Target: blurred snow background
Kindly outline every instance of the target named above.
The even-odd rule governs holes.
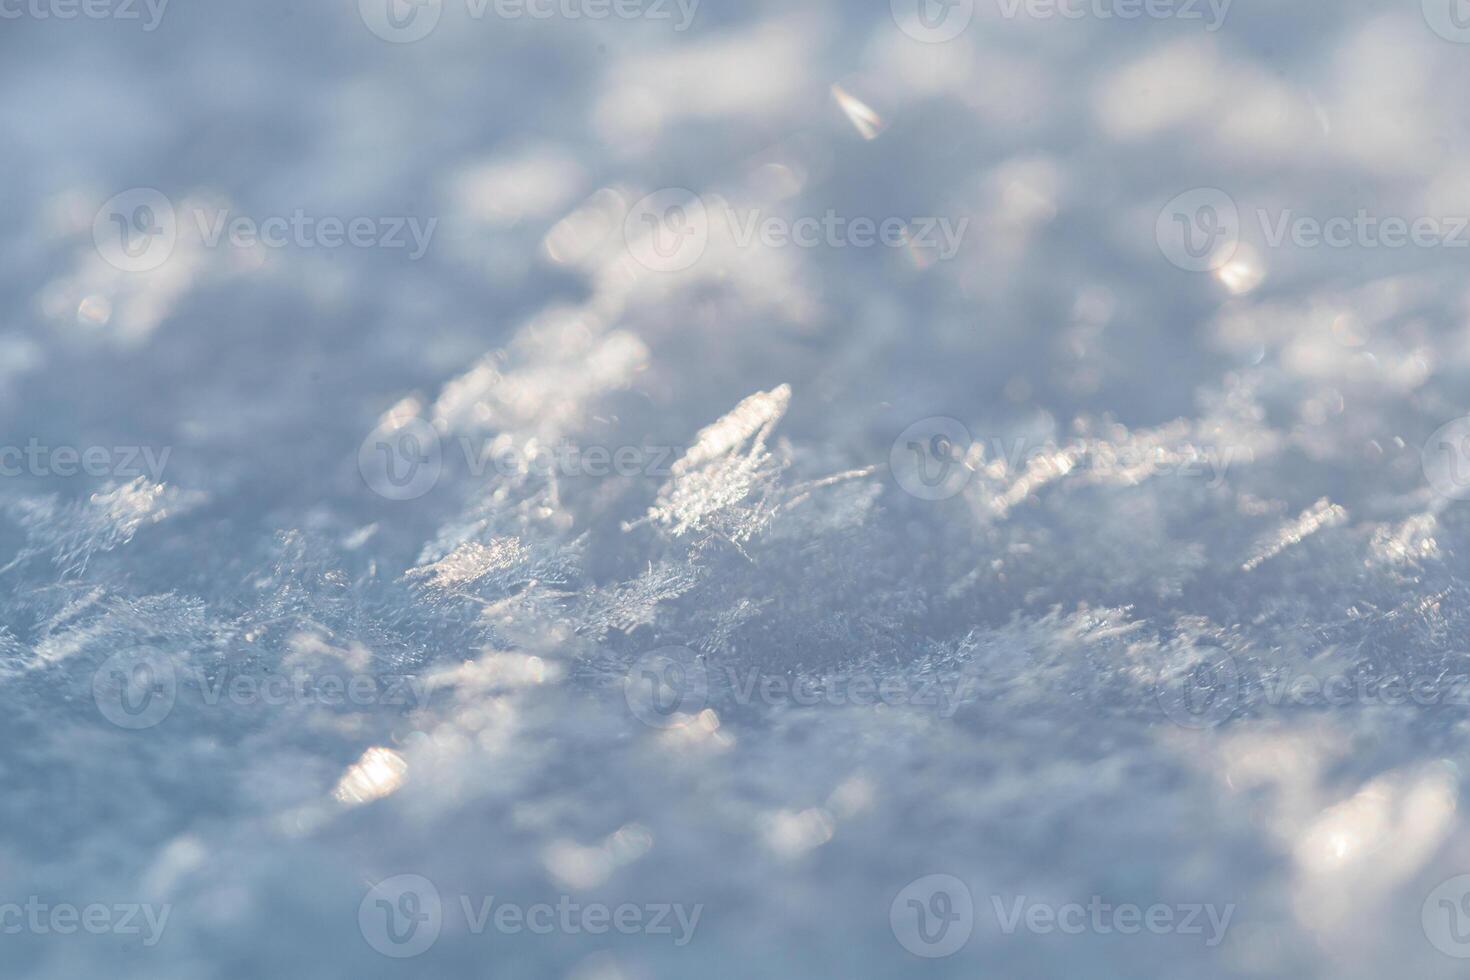
[[[1469,673],[1465,505],[1430,488],[1420,457],[1429,435],[1467,411],[1467,253],[1452,248],[1272,245],[1256,212],[1441,219],[1470,214],[1469,54],[1432,0],[1295,4],[1237,0],[1214,32],[1198,19],[1005,16],[1001,0],[958,5],[970,22],[952,40],[926,44],[887,3],[703,1],[684,32],[665,19],[475,18],[449,0],[431,34],[407,44],[374,35],[370,2],[172,2],[159,21],[21,16],[0,20],[0,389],[7,447],[51,446],[50,462],[1,479],[0,902],[168,904],[162,937],[25,930],[0,936],[5,976],[234,977],[1169,977],[1459,975],[1457,914],[1430,893],[1470,867],[1462,759],[1470,740],[1463,698],[1269,703],[1273,683],[1309,676],[1450,680]],[[687,946],[658,935],[474,934],[457,898],[703,905]],[[1234,905],[1227,936],[1003,933],[992,901],[1086,902]],[[237,215],[437,220],[428,249],[209,246],[191,218],[197,208]],[[960,249],[741,245],[724,211],[968,221]],[[370,888],[405,873],[431,880],[445,904],[438,941],[413,959],[381,956],[359,922]],[[903,888],[929,874],[954,875],[974,896],[973,936],[952,956],[914,956],[889,922]],[[1195,187],[1221,189],[1240,210],[1238,246],[1208,272],[1177,269],[1157,233],[1166,203]],[[156,269],[122,271],[93,237],[108,200],[153,188],[177,211],[177,240]],[[722,678],[961,684],[955,709],[749,699]],[[210,698],[207,683],[298,675],[415,680],[427,696],[348,705]],[[636,201],[674,187],[706,210],[697,260],[671,272],[638,260]],[[936,416],[964,425],[963,486],[939,501],[904,491],[901,432]],[[663,447],[663,466],[623,475],[471,465],[463,444],[525,458],[546,447]],[[674,646],[712,680],[694,710],[661,728],[640,721],[637,663]],[[117,657],[143,657],[178,680],[166,718],[120,727],[103,709]],[[399,501],[371,465],[381,442],[436,455],[437,477]],[[55,447],[151,450],[162,471],[65,474]],[[1206,711],[1181,714],[1177,684],[1204,678]],[[1226,452],[1226,473],[1191,464]]]

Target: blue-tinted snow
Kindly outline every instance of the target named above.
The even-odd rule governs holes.
[[[1194,3],[1042,2],[715,2],[696,5],[618,3],[641,17],[569,18],[614,4],[439,4],[0,1],[0,510],[0,974],[21,977],[1310,977],[1459,976],[1470,942],[1470,826],[1466,820],[1467,532],[1467,284],[1469,17],[1451,2]],[[284,234],[282,248],[232,242],[232,218]],[[365,246],[331,245],[321,219],[361,220]],[[876,244],[857,221],[903,220],[907,245]],[[803,217],[810,248],[784,241]]]

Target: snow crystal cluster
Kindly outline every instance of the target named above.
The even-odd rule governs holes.
[[[403,0],[106,5],[69,19],[43,0],[0,22],[0,405],[0,977],[454,977],[1447,977],[1462,975],[1470,936],[1470,612],[1470,289],[1455,241],[1314,246],[1294,222],[1359,213],[1445,230],[1470,210],[1462,107],[1470,50],[1443,5],[1350,0],[1331,5],[1162,5],[957,3],[407,4]]]

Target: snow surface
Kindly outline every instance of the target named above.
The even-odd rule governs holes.
[[[977,0],[969,27],[944,44],[912,38],[884,2],[704,2],[686,32],[665,21],[472,18],[453,0],[432,35],[408,44],[375,37],[353,0],[172,3],[152,32],[127,19],[0,19],[0,390],[6,447],[147,448],[153,461],[64,476],[59,458],[0,481],[0,975],[22,977],[1303,977],[1461,976],[1466,885],[1440,884],[1470,871],[1466,783],[1470,513],[1420,456],[1432,433],[1465,413],[1470,361],[1466,253],[1452,248],[1271,245],[1256,215],[1470,215],[1469,47],[1435,33],[1434,0],[1235,1],[1225,21],[1005,18],[1009,3]],[[428,249],[209,246],[191,219],[195,207],[241,215],[437,218]],[[921,248],[742,245],[724,207],[743,215],[969,219],[952,258]],[[499,901],[701,906],[693,935],[476,930],[462,908]],[[1226,933],[1003,930],[995,910],[1026,902],[1231,907]],[[1180,270],[1159,238],[1161,208],[1191,188],[1221,188],[1241,209],[1241,246],[1214,271]],[[137,187],[157,189],[183,217],[169,258],[149,271],[119,270],[93,236],[103,202]],[[636,201],[669,187],[693,191],[708,210],[706,248],[687,268],[666,270],[625,218]],[[420,875],[441,899],[437,938],[415,957],[383,955],[373,888]],[[932,874],[962,882],[973,904],[969,941],[942,957],[904,931],[908,887]],[[161,935],[9,926],[5,904],[168,906]],[[953,447],[954,493],[935,493],[904,460]],[[379,442],[430,467],[422,483],[385,481]],[[566,448],[633,449],[634,466],[600,476]],[[1304,677],[1351,681],[1353,695],[1333,700],[1281,692]],[[323,679],[366,681],[367,697],[323,704]],[[1381,694],[1391,678],[1431,685],[1418,700]],[[649,674],[685,695],[670,714]]]

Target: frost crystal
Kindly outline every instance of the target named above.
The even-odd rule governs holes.
[[[129,483],[94,494],[84,503],[62,504],[54,498],[21,500],[11,505],[11,512],[27,533],[30,544],[18,553],[11,566],[19,564],[34,556],[48,554],[65,576],[83,572],[94,555],[115,549],[130,542],[141,527],[164,520],[172,513],[186,510],[202,500],[202,494],[185,492],[138,477]]]
[[[788,408],[792,390],[786,384],[771,390],[750,395],[723,418],[699,431],[693,446],[672,466],[672,476],[659,492],[647,518],[677,537],[692,535],[698,538],[718,537],[738,546],[765,527],[775,509],[775,483],[785,464],[767,450],[768,437]]]
[[[0,964],[5,978],[534,977],[599,980],[675,977],[1441,978],[1470,961],[1470,289],[1462,266],[1470,133],[1452,93],[1470,85],[1463,3],[1131,3],[1171,23],[1123,25],[1124,0],[1031,5],[1016,19],[954,3],[621,3],[616,17],[480,18],[437,2],[0,2],[0,292]]]

